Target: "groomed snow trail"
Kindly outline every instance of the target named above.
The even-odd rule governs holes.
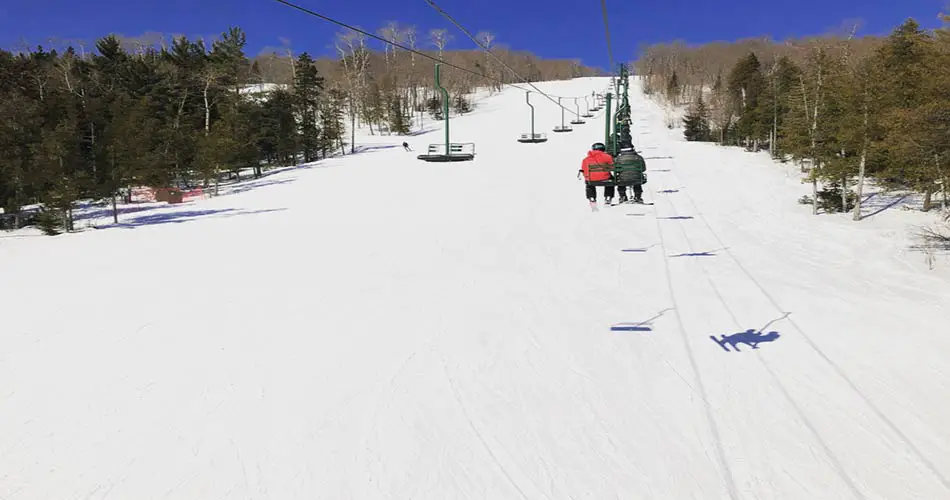
[[[603,139],[602,115],[536,146],[514,141],[529,126],[523,92],[512,90],[483,100],[475,112],[452,122],[453,141],[478,143],[476,162],[427,165],[397,146],[403,138],[377,137],[371,151],[268,176],[224,196],[141,216],[125,215],[125,225],[60,237],[0,239],[0,304],[0,499],[208,498],[779,499],[950,499],[950,374],[950,339],[936,330],[950,315],[950,286],[908,262],[885,229],[903,228],[901,214],[885,214],[857,225],[812,216],[794,202],[801,187],[760,155],[681,141],[681,132],[666,130],[660,108],[634,92],[634,138],[648,160],[647,206],[623,205],[590,212],[575,172],[590,143]],[[562,96],[605,89],[606,78],[543,83],[543,89]],[[538,132],[561,122],[558,109],[536,98]],[[438,130],[410,140],[417,151],[442,138]]]

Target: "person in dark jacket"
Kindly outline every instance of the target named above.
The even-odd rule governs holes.
[[[643,203],[642,194],[643,190],[642,186],[646,182],[645,165],[644,159],[633,149],[620,151],[616,159],[616,164],[621,165],[617,167],[620,172],[616,174],[618,183],[619,199],[620,203],[627,203],[627,186],[633,187],[634,203]]]

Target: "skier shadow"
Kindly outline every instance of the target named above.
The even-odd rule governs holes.
[[[711,336],[709,337],[726,351],[731,352],[727,345],[731,345],[735,352],[741,352],[739,348],[739,344],[744,344],[754,349],[758,349],[759,343],[768,343],[776,341],[780,336],[779,332],[773,331],[766,333],[752,329],[737,333],[730,335],[720,335],[721,339]]]

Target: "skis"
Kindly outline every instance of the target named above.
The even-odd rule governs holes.
[[[637,201],[631,199],[626,201],[620,202],[616,202],[604,203],[604,207],[612,207],[622,205],[654,205],[654,202],[647,203],[641,200]],[[599,207],[596,201],[588,201],[592,212],[599,212]]]
[[[654,205],[653,202],[648,203],[641,201],[628,200],[623,202],[616,202],[606,203],[605,201],[604,207],[612,207],[622,205]],[[589,201],[590,208],[592,212],[599,212],[599,207],[596,201]]]
[[[653,202],[647,203],[641,200],[640,201],[632,200],[633,199],[620,203],[623,204],[628,204],[647,205],[651,205],[655,204]]]

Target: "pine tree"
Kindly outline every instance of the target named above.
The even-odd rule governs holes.
[[[728,80],[728,87],[735,113],[739,116],[735,130],[737,135],[736,139],[752,149],[756,149],[765,129],[759,101],[765,85],[760,63],[754,53],[751,53],[733,67]]]
[[[426,109],[432,119],[437,120],[443,120],[443,106],[442,99],[437,96],[431,96],[426,102]]]
[[[700,94],[688,111],[683,120],[685,126],[684,135],[688,141],[708,141],[711,135],[709,123],[708,111],[701,94]]]
[[[296,67],[296,77],[294,81],[294,89],[295,113],[299,122],[299,133],[300,149],[303,153],[305,162],[310,162],[318,159],[318,153],[320,149],[320,136],[317,117],[320,95],[325,81],[320,77],[312,59],[308,53],[304,52],[298,57]]]
[[[260,131],[258,137],[258,145],[263,156],[272,163],[289,164],[295,162],[296,148],[298,141],[298,129],[294,113],[295,106],[293,95],[283,90],[278,89],[270,93],[262,105],[260,117]]]
[[[462,92],[460,92],[455,94],[455,97],[453,101],[453,110],[458,114],[463,114],[471,112],[471,104]]]
[[[121,189],[139,184],[138,180],[148,177],[150,172],[156,169],[155,142],[152,131],[161,126],[158,120],[152,116],[147,98],[135,99],[123,93],[112,104],[111,121],[102,138],[106,154],[104,165],[109,174],[103,186],[103,192],[112,199],[113,221],[118,224],[117,200]]]
[[[808,162],[809,167],[806,171],[806,181],[812,183],[813,214],[818,215],[819,183],[825,180],[835,183],[840,181],[842,172],[840,159],[843,145],[835,133],[840,127],[838,123],[842,118],[845,105],[841,90],[844,84],[842,61],[831,56],[827,47],[819,45],[812,48],[802,69],[798,85],[788,95],[790,111],[787,117],[785,144],[791,156],[802,163]]]
[[[669,102],[674,105],[674,106],[678,104],[678,98],[680,94],[680,86],[679,79],[676,72],[674,71],[669,79],[667,83],[666,93],[666,97]]]
[[[786,153],[783,148],[783,134],[785,121],[790,111],[789,95],[799,83],[800,70],[786,55],[776,61],[768,70],[765,75],[765,83],[762,96],[759,100],[759,108],[758,112],[764,126],[768,133],[770,152],[773,158],[783,158]]]
[[[391,132],[401,135],[408,134],[411,129],[411,117],[407,117],[403,112],[402,100],[399,95],[394,95],[390,101],[390,107],[388,115],[389,123],[389,128]]]
[[[344,107],[347,97],[346,93],[343,89],[335,88],[329,91],[326,97],[321,104],[321,148],[324,157],[328,156],[329,152],[339,146],[341,154],[345,152],[344,145],[345,126],[344,121]]]
[[[889,177],[900,179],[925,195],[923,210],[932,209],[932,196],[938,189],[937,182],[946,177],[943,173],[945,160],[942,156],[948,149],[947,118],[950,114],[950,104],[947,100],[947,91],[939,77],[941,57],[935,46],[933,38],[923,31],[916,21],[908,20],[893,32],[878,52],[883,72],[883,78],[889,89],[886,99],[884,146],[890,153]]]
[[[227,31],[222,33],[220,39],[214,42],[209,57],[217,77],[217,83],[224,88],[228,89],[233,93],[232,97],[235,101],[239,99],[240,87],[242,83],[246,83],[249,79],[251,66],[244,52],[246,44],[246,34],[239,27],[232,27]]]

